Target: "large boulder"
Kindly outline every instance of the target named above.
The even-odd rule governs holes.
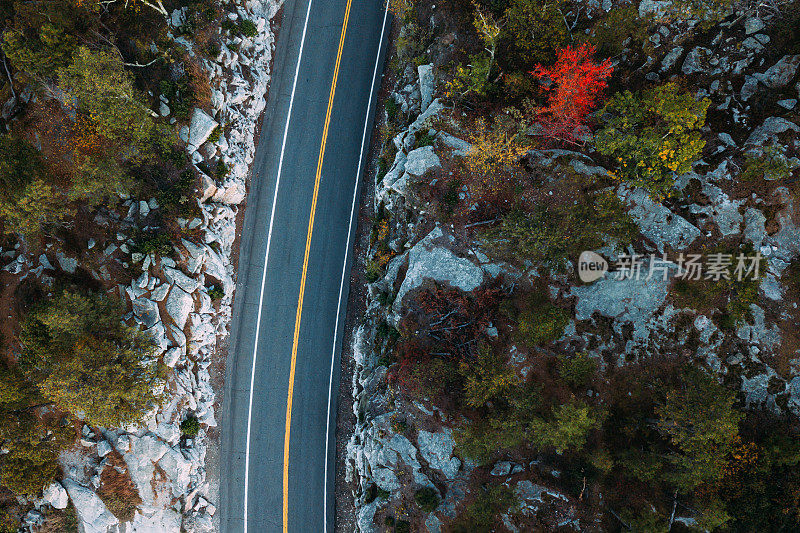
[[[71,479],[64,479],[64,486],[72,501],[79,519],[81,530],[85,533],[107,533],[109,529],[115,526],[119,523],[118,519],[111,513],[103,502],[95,492],[89,488],[79,484]]]
[[[760,146],[771,140],[776,136],[790,130],[796,132],[800,131],[800,127],[784,118],[780,117],[769,117],[758,127],[753,131],[745,142],[746,145],[751,145]]]
[[[68,496],[67,492],[59,482],[53,481],[43,492],[43,500],[54,508],[57,509],[63,509],[67,507],[68,503]]]
[[[449,480],[455,477],[461,465],[461,461],[457,458],[453,457],[453,451],[455,447],[455,442],[452,435],[452,431],[448,428],[443,428],[441,432],[434,433],[423,430],[419,431],[417,440],[420,454],[428,463],[431,468],[441,470]]]
[[[150,328],[156,325],[160,320],[160,315],[157,303],[146,298],[141,297],[136,299],[132,303],[133,311],[136,316],[146,328]]]
[[[419,81],[421,97],[421,109],[424,110],[429,106],[433,99],[433,95],[435,90],[435,82],[433,72],[433,64],[428,64],[426,65],[420,65],[418,68]]]
[[[466,292],[474,290],[482,284],[484,276],[483,270],[478,266],[468,259],[456,256],[446,245],[450,242],[441,229],[437,227],[411,249],[408,253],[408,266],[406,275],[398,291],[394,304],[396,312],[401,309],[404,297],[409,292],[419,287],[428,279],[447,284]]]
[[[642,19],[652,14],[656,18],[665,13],[669,10],[672,4],[671,0],[642,0],[639,5],[639,15]]]
[[[204,111],[198,108],[195,108],[191,117],[190,122],[187,142],[195,149],[199,148],[208,138],[214,130],[220,124]]]
[[[707,71],[710,66],[709,61],[713,54],[711,50],[707,48],[698,46],[692,49],[687,55],[682,66],[681,71],[686,75]]]
[[[182,330],[185,326],[189,315],[193,310],[194,304],[192,296],[177,286],[173,286],[166,301],[166,312],[170,316],[177,327]]]
[[[762,74],[755,74],[755,77],[764,84],[773,89],[777,89],[788,85],[794,78],[800,65],[800,55],[786,55]]]
[[[212,201],[229,205],[237,205],[243,202],[246,195],[246,191],[244,182],[240,180],[229,180],[225,183],[217,187],[211,198]]]
[[[179,270],[168,267],[163,267],[163,271],[167,280],[171,283],[176,285],[188,293],[194,293],[199,289],[200,285],[199,281],[188,276]]]
[[[405,172],[411,175],[418,176],[422,176],[429,171],[441,168],[441,161],[434,151],[432,146],[425,146],[411,151],[408,155],[405,164]]]
[[[683,217],[671,211],[663,205],[652,200],[646,191],[640,188],[634,189],[629,189],[621,187],[618,192],[621,199],[630,203],[631,207],[629,213],[639,227],[643,235],[655,243],[660,253],[668,246],[676,250],[682,250],[686,248],[696,239],[702,236],[702,232]]]

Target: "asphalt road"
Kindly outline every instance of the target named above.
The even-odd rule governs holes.
[[[353,228],[352,211],[364,149],[364,133],[372,130],[370,122],[382,67],[383,28],[387,23],[382,0],[287,0],[276,49],[272,82],[254,165],[240,248],[239,269],[221,423],[222,443],[220,462],[220,525],[222,532],[311,532],[334,531],[335,405],[329,405],[337,396],[341,339],[347,299],[347,284]],[[287,428],[287,403],[291,403],[291,421]]]

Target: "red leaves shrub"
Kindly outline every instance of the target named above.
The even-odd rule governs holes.
[[[581,139],[586,131],[587,116],[596,106],[598,97],[607,86],[606,80],[611,74],[613,69],[608,59],[599,64],[592,61],[595,50],[592,46],[584,44],[576,48],[569,46],[561,50],[554,65],[548,68],[538,64],[531,73],[536,78],[549,80],[550,84],[545,89],[549,94],[547,106],[536,109],[537,119],[543,129],[542,134],[556,140],[573,144],[583,144]]]
[[[408,385],[408,378],[415,369],[430,362],[434,358],[456,365],[462,361],[469,360],[481,339],[485,336],[486,327],[497,320],[496,313],[504,292],[498,287],[483,287],[469,293],[435,284],[420,292],[407,309],[405,315],[400,324],[401,336],[394,350],[399,364],[394,378],[398,379],[403,385]]]

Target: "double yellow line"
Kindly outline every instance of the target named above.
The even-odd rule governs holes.
[[[283,484],[283,529],[284,533],[288,532],[289,469],[289,457],[293,396],[301,320],[310,251],[323,162],[339,71],[352,0],[347,0],[344,18],[330,91],[315,178],[302,271],[291,355],[291,359],[286,414],[284,449]]]

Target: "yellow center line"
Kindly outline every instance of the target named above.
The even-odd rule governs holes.
[[[286,415],[284,450],[283,483],[283,531],[288,533],[289,467],[290,436],[293,396],[300,328],[310,249],[323,162],[331,116],[346,32],[348,23],[352,0],[348,0],[346,7],[331,86],[317,166],[304,256],[291,355],[289,382]]]

